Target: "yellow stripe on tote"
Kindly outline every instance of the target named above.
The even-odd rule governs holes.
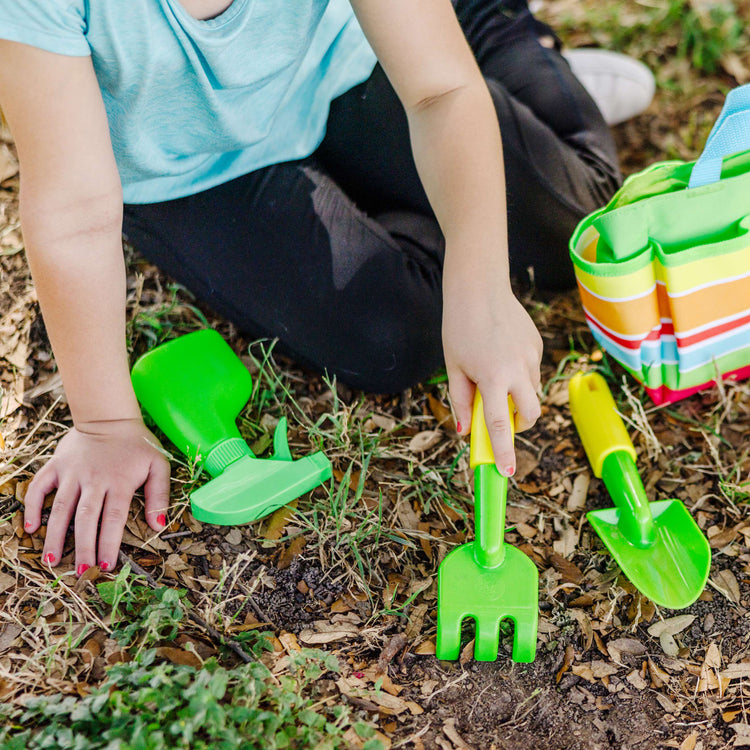
[[[657,275],[666,281],[670,294],[683,294],[697,287],[712,285],[723,284],[725,279],[750,275],[750,246],[732,253],[705,258],[676,266],[664,266],[659,262],[660,269]]]
[[[654,265],[647,265],[635,272],[619,276],[596,276],[585,271],[579,267],[576,267],[576,275],[580,282],[593,294],[605,299],[619,300],[624,298],[629,299],[645,296],[652,293],[655,284]],[[614,268],[615,264],[606,264],[610,268]]]

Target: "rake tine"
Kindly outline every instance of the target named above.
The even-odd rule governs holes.
[[[500,618],[491,619],[486,618],[484,619],[477,619],[476,624],[474,655],[477,661],[495,661],[498,655],[499,645]]]
[[[514,629],[512,659],[516,662],[529,663],[534,661],[536,651],[537,631],[537,617],[529,615],[524,617],[512,618],[514,623]]]
[[[462,619],[454,616],[450,613],[447,614],[438,610],[437,634],[436,655],[438,659],[445,660],[457,660],[460,654],[461,630]]]

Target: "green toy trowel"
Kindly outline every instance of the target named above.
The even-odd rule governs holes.
[[[265,459],[256,458],[236,427],[235,420],[251,395],[251,375],[217,331],[206,329],[177,338],[152,350],[140,358],[133,367],[132,380],[137,398],[172,443],[201,465],[213,478],[191,494],[191,509],[195,519],[218,525],[237,525],[260,519],[326,481],[331,477],[331,462],[320,452],[293,461],[287,442],[285,417],[278,422],[273,439],[273,457]]]
[[[596,373],[577,373],[569,382],[570,410],[595,476],[602,479],[617,507],[587,512],[587,519],[633,585],[656,604],[673,609],[688,607],[699,597],[707,581],[711,562],[710,544],[688,511],[680,501],[675,499],[649,502],[635,465],[636,454],[604,378]]]

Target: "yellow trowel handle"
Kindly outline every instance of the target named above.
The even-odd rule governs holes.
[[[470,464],[471,470],[482,464],[493,464],[495,459],[484,415],[483,400],[478,388],[476,387],[473,405],[470,442]],[[515,429],[515,409],[512,399],[509,394],[508,401],[510,420],[511,438],[514,439]]]
[[[626,451],[635,463],[636,453],[606,382],[602,376],[595,372],[584,374],[579,372],[569,380],[569,399],[571,414],[596,478],[601,476],[605,458],[610,454],[617,451]]]

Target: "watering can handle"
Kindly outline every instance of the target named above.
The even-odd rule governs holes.
[[[570,379],[569,386],[569,398],[571,414],[595,476],[601,478],[605,459],[609,454],[619,451],[626,451],[635,463],[637,457],[635,450],[616,407],[614,400],[604,378],[599,374],[594,372],[586,374],[579,372]]]
[[[703,152],[693,167],[688,186],[690,188],[699,187],[719,181],[721,176],[722,162],[724,157],[750,149],[750,83],[731,90],[726,98],[723,108],[707,139]]]

